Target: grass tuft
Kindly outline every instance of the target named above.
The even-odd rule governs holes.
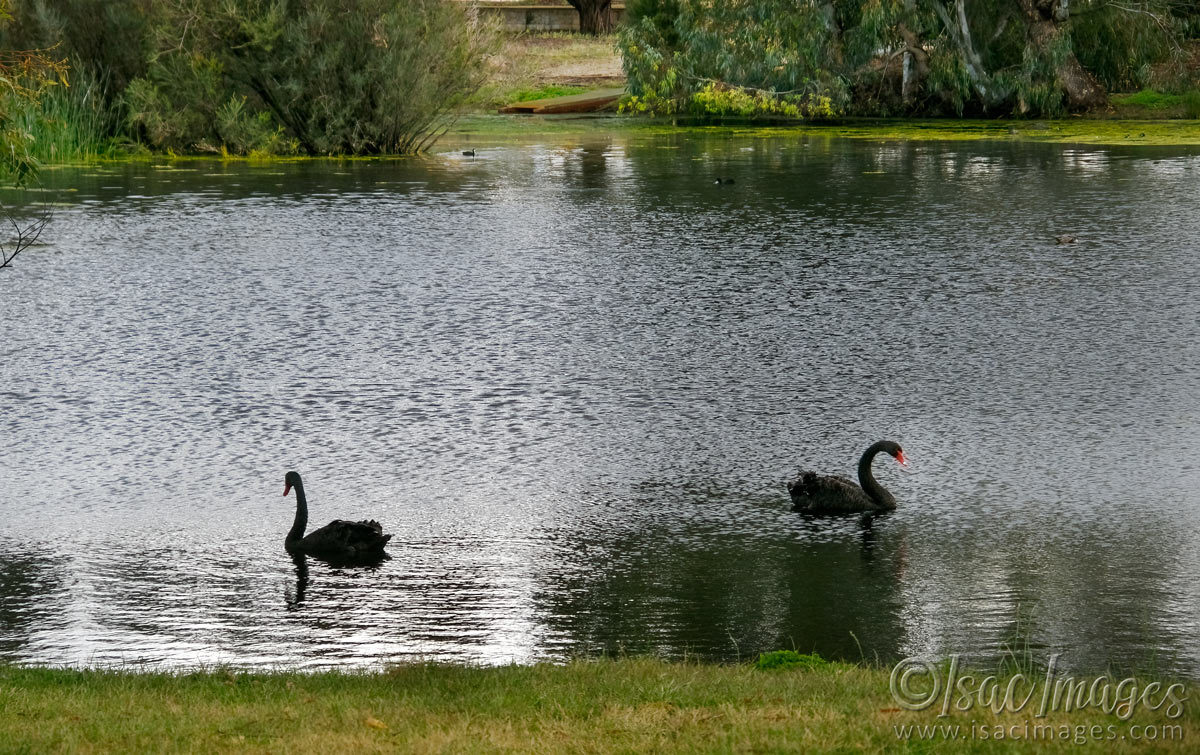
[[[797,668],[819,668],[829,666],[829,662],[816,653],[810,654],[802,654],[792,650],[779,650],[760,654],[754,666],[761,670],[775,670]]]

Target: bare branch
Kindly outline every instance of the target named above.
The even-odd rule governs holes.
[[[10,254],[5,244],[0,243],[0,268],[10,267],[17,255],[37,242],[45,228],[51,220],[52,212],[48,204],[41,214],[23,228],[8,210],[0,207],[0,211],[4,212],[6,218],[13,228],[15,233],[15,237],[11,242],[13,248]]]
[[[1129,13],[1143,14],[1151,18],[1165,34],[1176,49],[1182,49],[1182,45],[1177,39],[1174,31],[1163,18],[1143,8],[1131,7],[1119,4],[1115,2],[1108,2],[1107,6]]]

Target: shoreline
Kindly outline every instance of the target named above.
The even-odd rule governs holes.
[[[231,163],[269,164],[318,161],[373,161],[421,158],[469,148],[505,147],[562,139],[624,135],[632,137],[678,136],[760,138],[803,137],[885,142],[991,142],[1076,145],[1087,147],[1200,147],[1200,120],[1145,120],[1077,119],[1034,121],[1010,120],[964,120],[842,119],[835,122],[778,123],[746,122],[703,123],[679,122],[673,119],[623,115],[508,115],[470,114],[459,119],[422,155],[238,155],[214,153],[181,154],[144,151],[41,164],[41,172],[67,168],[143,162],[161,164],[201,161]]]
[[[1200,120],[1132,120],[1075,118],[1055,120],[845,119],[829,122],[783,122],[769,123],[752,121],[713,123],[688,122],[678,123],[673,119],[618,115],[475,115],[463,116],[430,150],[436,153],[441,146],[466,144],[473,139],[494,139],[498,142],[523,141],[555,135],[605,133],[658,134],[726,134],[734,136],[774,137],[801,134],[832,138],[884,141],[990,141],[1077,144],[1093,146],[1200,146]]]

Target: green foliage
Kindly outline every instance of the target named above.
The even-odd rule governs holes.
[[[1073,48],[1084,67],[1093,72],[1111,90],[1128,90],[1145,86],[1150,83],[1151,62],[1166,60],[1172,51],[1172,41],[1158,21],[1169,19],[1169,14],[1165,12],[1165,3],[1148,3],[1144,13],[1131,10],[1136,5],[1114,4],[1086,0],[1077,5],[1071,28]]]
[[[77,77],[72,87],[58,86],[50,88],[36,99],[20,98],[10,93],[5,96],[0,106],[8,115],[11,127],[25,144],[28,156],[39,162],[81,161],[114,154],[118,148],[118,142],[112,135],[110,114],[103,101],[98,84],[90,79]]]
[[[148,56],[148,27],[164,0],[17,0],[13,23],[2,35],[3,44],[20,49],[52,49],[68,59],[74,74],[87,77],[92,84],[92,97],[98,97],[106,108],[111,107],[131,80],[145,72]],[[120,117],[112,117],[108,124],[114,129],[120,127]]]
[[[268,111],[248,111],[246,107],[247,98],[234,95],[217,109],[215,115],[215,129],[222,143],[222,150],[240,154],[262,154],[269,155],[294,154],[300,149],[297,140],[287,137],[282,126],[278,126]]]
[[[930,72],[926,85],[929,91],[936,94],[942,105],[956,115],[963,115],[967,103],[974,95],[971,79],[967,69],[961,57],[944,48],[939,48],[930,53]]]
[[[216,103],[226,102],[230,96],[224,87],[220,71],[213,61],[198,57],[186,58],[173,56],[152,68],[150,76],[134,79],[124,93],[123,102],[131,132],[156,148],[172,151],[182,151],[192,148],[213,150],[212,143],[222,142],[216,128]]]
[[[759,117],[825,119],[838,115],[830,97],[816,94],[800,95],[777,95],[759,90],[749,90],[710,82],[699,91],[692,94],[689,104],[689,113],[698,116],[754,118]]]
[[[7,84],[0,116],[0,143],[10,171],[29,171],[36,154],[68,159],[102,152],[114,142],[133,138],[164,150],[288,154],[302,151],[311,154],[407,152],[420,149],[448,123],[483,80],[484,58],[497,39],[491,27],[476,22],[467,6],[444,0],[187,0],[16,0],[0,0],[0,46],[11,51],[49,49],[68,58],[75,77],[88,83],[80,92],[56,93],[40,105],[35,94],[57,75],[34,73],[17,53],[0,54],[0,84]]]
[[[1024,47],[1021,65],[1014,71],[1004,71],[997,77],[998,83],[1006,86],[1014,95],[1016,101],[1012,108],[1015,115],[1057,116],[1062,114],[1065,108],[1064,93],[1057,76],[1057,68],[1071,51],[1070,39],[1064,36],[1060,38],[1046,50],[1040,51],[1031,46]]]
[[[1104,0],[1076,0],[1059,19],[1028,14],[1013,0],[821,0],[800,3],[785,0],[639,0],[630,4],[629,21],[619,36],[631,93],[625,109],[656,113],[686,112],[779,114],[787,108],[750,106],[751,91],[828,97],[834,110],[864,115],[886,115],[898,112],[935,114],[1002,113],[1054,115],[1087,98],[1087,77],[1106,90],[1144,84],[1154,67],[1176,54],[1177,36],[1200,12],[1166,0],[1149,0],[1127,5]],[[703,90],[716,83],[720,97]],[[745,96],[726,93],[741,89]]]
[[[171,149],[217,149],[240,153],[289,151],[296,145],[307,154],[358,154],[401,153],[419,150],[445,126],[483,81],[483,59],[496,40],[490,29],[473,21],[464,6],[439,0],[413,0],[399,4],[386,0],[274,0],[195,0],[186,7],[172,6],[163,11],[153,29],[155,53],[144,77],[133,81],[126,96],[130,125],[153,146]]]
[[[626,18],[638,22],[648,21],[650,26],[655,29],[656,36],[671,48],[678,46],[679,36],[675,29],[675,23],[680,11],[680,0],[627,0],[626,5]]]
[[[810,669],[828,667],[830,663],[817,654],[802,654],[792,650],[779,650],[760,654],[755,664],[756,668],[763,670],[779,670],[795,668],[803,668]]]
[[[30,109],[37,107],[39,99],[46,90],[56,86],[67,87],[67,63],[40,50],[16,49],[11,44],[0,47],[0,175],[21,184],[37,173],[39,163],[32,147],[33,136],[23,115]],[[13,21],[12,6],[10,0],[0,0],[0,32],[5,31]]]
[[[803,110],[802,104],[824,98],[835,111],[847,95],[845,82],[828,67],[840,56],[826,31],[827,17],[821,7],[784,0],[731,0],[719,4],[698,0],[679,0],[671,3],[645,3],[634,11],[619,37],[630,90],[637,98],[631,109],[643,112],[668,113],[699,110],[714,115],[748,110],[757,114],[779,114],[790,109]],[[779,99],[795,95],[797,100]]]

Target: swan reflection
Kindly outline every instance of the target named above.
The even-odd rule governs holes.
[[[295,567],[296,581],[294,591],[285,589],[285,600],[289,609],[298,607],[304,600],[309,581],[309,574],[306,555],[299,553],[293,553],[291,557]]]

